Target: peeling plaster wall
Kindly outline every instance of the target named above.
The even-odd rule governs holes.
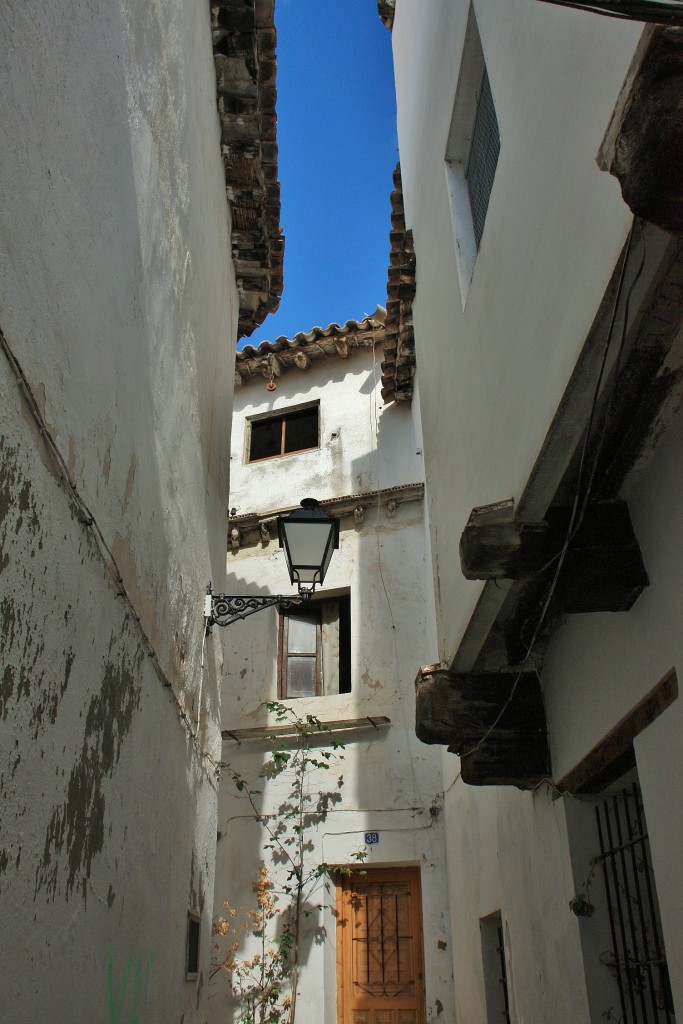
[[[350,591],[352,693],[289,701],[298,712],[332,720],[388,715],[391,726],[339,734],[347,748],[339,769],[312,780],[312,791],[325,790],[342,774],[341,802],[331,804],[327,820],[306,833],[312,845],[311,862],[346,862],[364,843],[364,831],[379,831],[381,841],[371,849],[367,867],[410,863],[421,867],[426,970],[427,1020],[453,1021],[451,939],[444,897],[445,873],[440,752],[419,743],[414,734],[413,660],[428,658],[433,648],[433,610],[427,583],[427,561],[421,500],[400,505],[392,518],[384,509],[369,508],[361,525],[348,516],[342,522],[340,549],[334,554],[323,591]],[[327,384],[321,378],[306,395],[320,395],[324,440],[333,425],[343,446],[336,478],[310,469],[310,452],[262,464],[256,485],[247,485],[253,466],[239,469],[241,418],[261,406],[258,384],[236,394],[232,472],[246,512],[294,504],[305,493],[324,499],[357,487],[358,472],[366,473],[366,486],[390,486],[416,479],[413,467],[420,468],[410,409],[379,408],[378,456],[374,451],[374,430],[369,427],[374,391],[365,385],[373,381],[371,353],[349,362],[326,362]],[[222,702],[224,730],[265,725],[263,701],[277,699],[277,612],[271,608],[230,627],[225,638],[226,660]],[[225,898],[234,907],[253,905],[252,887],[264,840],[243,799],[226,780],[220,786],[215,913],[221,914]],[[317,899],[326,909],[314,911],[308,920],[296,1018],[305,1024],[336,1020],[337,979],[334,886],[327,883]],[[283,554],[274,541],[228,554],[229,593],[288,593]],[[223,756],[247,777],[256,776],[266,757],[269,744],[256,740],[237,743],[229,739],[223,743]],[[224,1021],[228,999],[226,979],[219,975],[211,987],[211,1022]],[[276,396],[284,405],[299,399],[300,381],[311,377],[293,374],[279,380]],[[264,808],[276,807],[282,792],[269,782],[263,793]],[[325,439],[315,465],[326,465],[330,456]]]
[[[237,302],[229,248],[229,219],[220,155],[209,10],[189,4],[57,3],[8,4],[0,11],[0,90],[5,101],[0,136],[0,323],[7,348],[0,351],[0,610],[3,625],[0,673],[0,786],[4,806],[0,834],[0,910],[7,927],[0,948],[0,981],[7,1024],[44,1017],[60,1021],[202,1020],[213,889],[216,799],[213,759],[218,752],[220,645],[215,644],[201,670],[201,598],[206,581],[224,576],[229,434]],[[198,983],[184,981],[187,908],[202,913],[202,972]]]

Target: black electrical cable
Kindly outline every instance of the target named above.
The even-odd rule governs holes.
[[[477,752],[482,746],[497,726],[510,705],[529,661],[552,600],[567,552],[585,511],[587,501],[595,470],[595,462],[592,469],[589,484],[578,522],[577,515],[581,498],[581,487],[588,448],[593,429],[597,407],[624,281],[626,268],[630,254],[635,224],[635,220],[631,226],[623,255],[611,318],[592,401],[590,413],[581,453],[574,500],[564,543],[558,555],[556,568],[538,620],[521,666],[516,676],[508,697],[493,722],[475,745],[469,750],[458,754],[461,760]],[[620,348],[617,358],[618,365],[625,340],[627,327],[626,313],[633,289],[640,275],[645,257],[629,291],[622,329]],[[601,442],[598,451],[598,457],[602,446]],[[552,559],[543,571],[552,564]]]

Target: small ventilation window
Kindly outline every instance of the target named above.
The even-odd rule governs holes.
[[[186,980],[194,980],[198,979],[199,965],[200,925],[200,919],[199,915],[192,911],[188,911],[187,928],[186,959]]]
[[[488,1024],[497,1024],[511,1021],[508,988],[506,962],[506,954],[501,915],[500,911],[480,920],[481,942]]]
[[[248,461],[252,462],[278,457],[309,450],[319,447],[319,405],[315,405],[289,412],[287,411],[250,421],[250,435]]]
[[[500,135],[488,75],[485,67],[479,89],[471,140],[465,170],[465,178],[467,183],[471,207],[473,228],[477,249],[480,245],[500,150]]]
[[[445,153],[445,166],[455,246],[455,256],[462,302],[464,308],[478,253],[481,245],[501,147],[499,124],[474,10],[470,8],[450,128]]]

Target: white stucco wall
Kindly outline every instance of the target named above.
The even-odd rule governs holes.
[[[454,1020],[449,925],[444,895],[445,873],[440,752],[419,743],[414,734],[413,659],[426,660],[433,650],[433,610],[429,588],[421,500],[400,504],[393,518],[371,506],[359,526],[349,517],[342,521],[340,548],[333,557],[322,593],[349,592],[351,611],[351,693],[288,701],[302,714],[312,713],[327,721],[387,715],[391,721],[389,728],[342,733],[346,758],[334,776],[343,775],[342,802],[332,806],[325,822],[306,833],[312,844],[311,862],[345,863],[363,843],[365,831],[379,831],[380,841],[371,851],[367,866],[420,865],[424,918],[427,1020]],[[270,397],[260,381],[237,393],[233,441],[233,489],[230,502],[243,512],[295,504],[303,494],[321,498],[419,480],[420,466],[410,408],[379,407],[378,432],[375,436],[372,355],[367,351],[348,360],[327,360],[320,369],[280,377],[275,398],[282,406],[320,396],[322,449],[239,469],[242,449],[240,420]],[[261,702],[277,699],[277,612],[269,609],[229,628],[226,637],[226,671],[223,688],[223,729],[256,727],[268,721]],[[216,899],[216,914],[227,897],[233,906],[252,905],[251,886],[259,860],[268,860],[259,830],[250,819],[248,807],[227,781],[222,783],[219,800]],[[296,1018],[305,1024],[336,1021],[337,970],[335,956],[334,885],[319,894],[325,908],[308,919],[309,931],[324,926],[326,940],[307,942]],[[228,590],[232,593],[289,593],[283,555],[274,539],[267,547],[250,547],[228,554]],[[247,776],[255,776],[270,746],[262,741],[224,741],[222,756]],[[226,978],[217,977],[211,989],[211,1021],[226,1020]],[[263,808],[278,806],[277,788],[266,783]],[[330,788],[330,780],[322,771],[311,790]]]
[[[530,0],[473,0],[500,131],[501,149],[481,245],[468,291],[461,291],[444,161],[470,4],[462,0],[397,0],[393,39],[401,165],[407,226],[414,231],[418,291],[413,305],[439,658],[451,663],[481,591],[481,584],[463,579],[457,544],[472,507],[521,495],[585,341],[632,222],[615,179],[599,170],[596,157],[643,27]],[[467,788],[457,778],[457,758],[443,753],[449,894],[457,1018],[475,1024],[486,1021],[479,921],[499,909],[504,925],[513,1021],[589,1021],[617,1004],[617,995],[593,975],[601,940],[571,914],[566,903],[585,881],[589,857],[597,852],[587,824],[594,810],[568,797],[555,801],[545,783],[532,795],[505,788]],[[651,585],[628,614],[571,616],[552,642],[543,672],[554,778],[562,777],[680,658],[680,481],[681,423],[666,435],[648,468],[627,495]],[[634,741],[676,1002],[681,1005],[681,884],[675,865],[680,849],[680,714],[677,701]]]
[[[683,659],[680,612],[683,602],[683,554],[680,538],[683,492],[680,469],[683,446],[683,417],[680,412],[639,478],[628,491],[629,506],[650,583],[629,613],[569,616],[551,645],[542,673],[552,744],[553,765],[558,778],[567,772],[673,668],[681,678]],[[675,1003],[683,1006],[683,949],[680,922],[683,911],[683,892],[679,864],[683,831],[677,809],[683,799],[681,768],[683,716],[679,698],[634,741],[655,872]]]
[[[296,506],[303,497],[311,496],[321,500],[330,497],[369,492],[384,487],[421,482],[424,477],[421,445],[416,437],[410,407],[400,404],[384,405],[374,381],[379,378],[382,353],[378,344],[373,358],[372,349],[354,350],[346,360],[339,359],[315,361],[307,371],[293,369],[277,380],[277,391],[267,392],[263,378],[236,389],[230,471],[231,481],[231,507],[235,507],[238,515]],[[320,401],[320,448],[311,451],[249,464],[245,434],[248,417]]]
[[[417,363],[421,389],[427,487],[437,603],[439,652],[442,659],[451,661],[482,588],[479,583],[465,581],[459,569],[458,540],[472,508],[521,494],[591,324],[632,221],[615,179],[597,169],[595,158],[642,28],[529,0],[501,4],[493,0],[473,0],[500,129],[501,149],[482,241],[463,310],[445,166],[445,156],[469,6],[464,0],[398,0],[392,36],[397,96],[399,146],[407,226],[413,229],[417,266],[417,293],[413,308]]]
[[[560,1020],[589,1024],[591,1018],[584,979],[578,920],[569,912],[568,901],[578,887],[570,861],[564,804],[545,785],[533,794],[502,787],[469,787],[458,779],[458,758],[443,752],[448,872],[457,1020],[486,1023],[489,1019],[485,997],[480,920],[498,911],[502,918],[511,1019],[517,1024]]]
[[[0,904],[7,927],[0,951],[0,981],[7,1024],[49,1015],[51,1020],[201,1020],[204,983],[184,981],[186,917],[190,905],[202,913],[202,961],[209,954],[217,793],[210,760],[218,751],[218,642],[201,676],[201,599],[206,580],[224,575],[229,436],[237,301],[229,247],[230,224],[220,153],[209,8],[190,4],[10,3],[0,11],[0,91],[4,99],[0,145],[0,326],[41,410],[33,416],[4,352],[0,354],[2,453],[0,522],[3,647],[1,708],[3,813],[0,846]],[[73,486],[95,521],[83,523],[38,430],[41,416],[63,457]]]

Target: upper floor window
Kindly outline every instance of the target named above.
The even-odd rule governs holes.
[[[278,672],[278,694],[280,699],[319,696],[351,692],[350,641],[350,596],[341,596],[336,598],[315,600],[309,605],[281,611],[280,621]]]
[[[456,260],[462,301],[464,307],[476,259],[481,244],[501,146],[498,121],[473,7],[471,6],[468,20],[452,117],[445,155],[445,163],[454,236]]]
[[[286,455],[313,449],[319,447],[319,403],[291,410],[284,410],[249,420],[247,461],[252,462]]]
[[[472,217],[472,222],[477,250],[480,245],[500,149],[500,138],[497,119],[487,72],[484,68],[478,95],[471,140],[464,173],[468,188]]]

